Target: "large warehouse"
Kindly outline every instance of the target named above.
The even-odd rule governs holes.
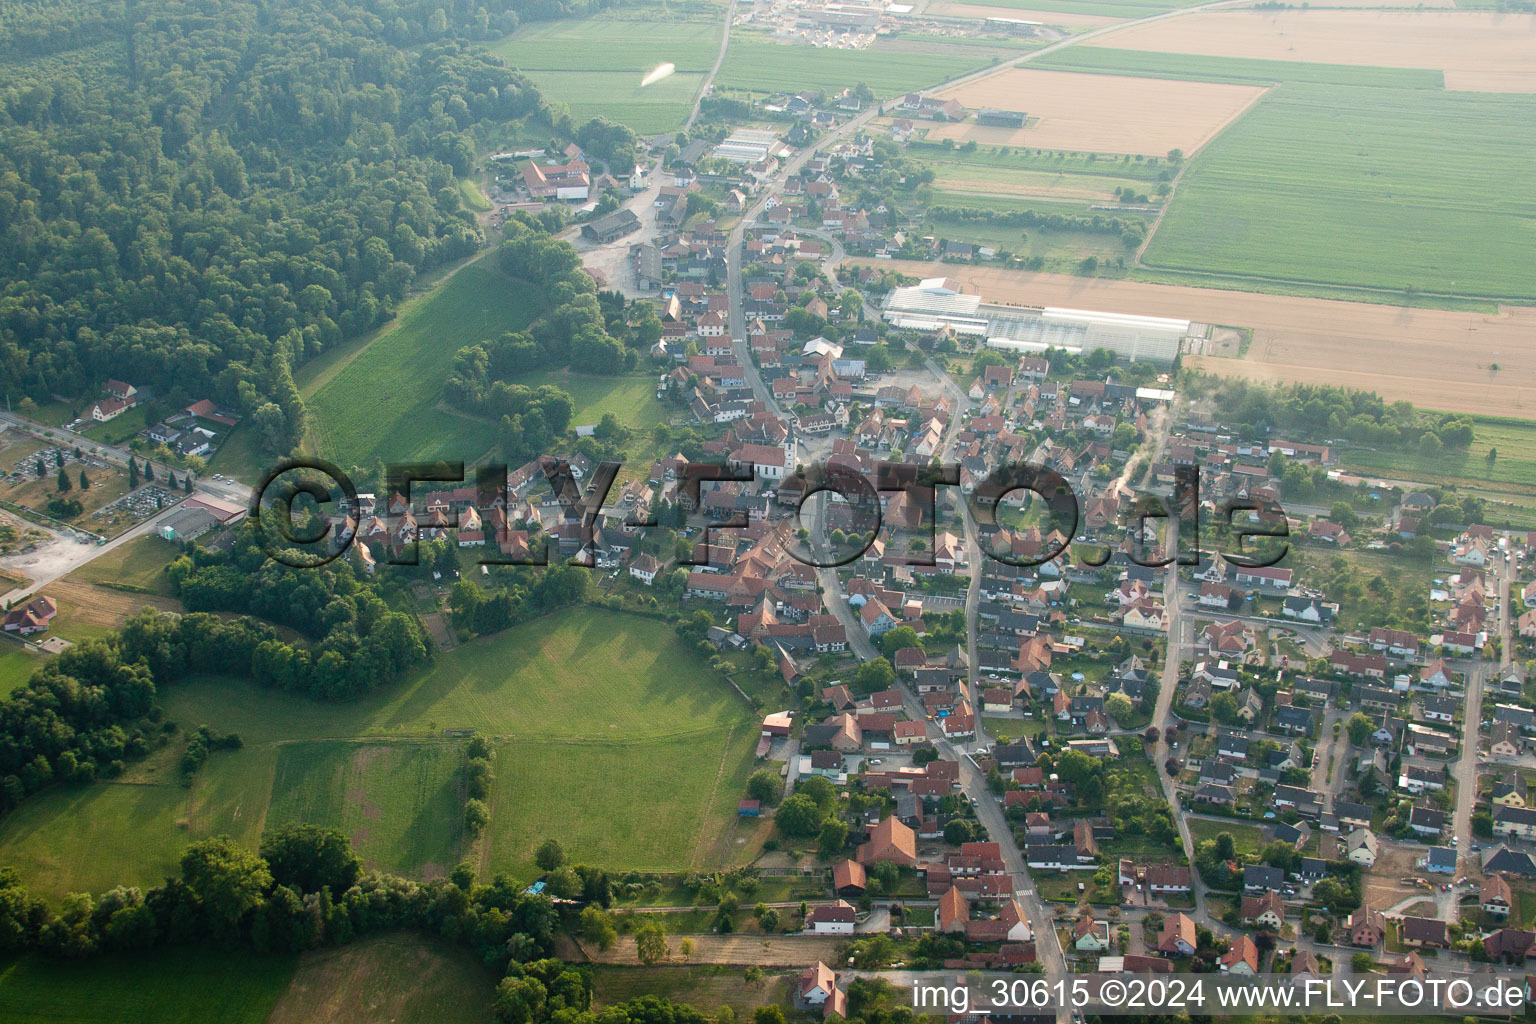
[[[980,296],[962,294],[961,286],[951,278],[923,279],[918,285],[893,290],[886,302],[882,316],[895,327],[931,331],[948,328],[961,336],[984,339],[990,347],[1020,351],[1037,351],[1053,347],[1076,351],[1107,349],[1127,359],[1172,362],[1179,352],[1182,339],[1191,334],[1192,322],[1185,320],[1049,307],[1020,307],[983,303]]]

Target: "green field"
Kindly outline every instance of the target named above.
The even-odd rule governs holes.
[[[821,48],[778,44],[761,35],[733,32],[727,55],[716,81],[717,88],[764,92],[785,91],[826,91],[834,94],[863,82],[880,98],[889,98],[938,83],[985,66],[990,59],[979,53],[971,60],[955,55],[903,53],[898,56],[874,51]]]
[[[6,696],[27,681],[45,663],[45,658],[24,648],[18,643],[8,642],[0,646],[0,697]]]
[[[1291,281],[1483,296],[1536,298],[1536,265],[1528,256],[1536,245],[1536,200],[1524,186],[1536,154],[1536,135],[1527,130],[1536,117],[1536,97],[1375,88],[1287,84],[1272,91],[1196,158],[1143,258],[1153,267]]]
[[[180,741],[157,752],[117,781],[50,789],[0,821],[0,864],[15,865],[29,885],[44,895],[153,884],[172,872],[186,844],[209,835],[227,833],[254,847],[266,821],[308,820],[345,829],[369,864],[418,877],[451,865],[459,854],[459,746],[442,740],[442,729],[470,729],[497,738],[499,748],[486,859],[498,869],[523,870],[536,842],[553,834],[581,857],[610,866],[676,870],[727,862],[732,852],[724,837],[749,772],[756,733],[746,706],[664,622],[599,610],[572,609],[442,653],[420,675],[357,701],[334,705],[266,690],[250,682],[203,677],[167,687],[161,695],[168,716],[188,730],[202,724],[242,736],[244,750],[214,754],[185,789],[179,780]]]
[[[539,70],[602,72],[627,71],[645,73],[664,63],[673,63],[679,72],[706,72],[712,67],[718,53],[724,17],[712,22],[627,18],[605,15],[586,19],[535,22],[522,27],[489,48],[511,66],[525,72]]]
[[[377,461],[396,462],[445,459],[470,462],[486,451],[492,441],[486,424],[439,408],[443,387],[458,349],[527,325],[537,312],[538,297],[530,286],[507,279],[482,262],[463,267],[434,292],[403,304],[398,318],[311,393],[306,392],[314,450],[344,467],[372,467]]]
[[[301,955],[291,980],[273,1008],[266,1024],[314,1024],[325,1021],[352,1024],[492,1024],[495,978],[464,946],[408,932],[370,936],[339,948],[322,948]]]
[[[575,411],[571,422],[573,426],[599,423],[604,414],[611,412],[626,426],[638,431],[645,431],[664,420],[664,409],[656,399],[656,385],[654,376],[597,377],[556,370],[539,372],[522,378],[518,382],[531,387],[553,385],[569,393],[575,402]]]
[[[1374,474],[1392,475],[1432,483],[1441,482],[1469,485],[1503,484],[1536,489],[1536,422],[1496,419],[1475,419],[1472,445],[1465,451],[1446,451],[1428,460],[1412,451],[1380,451],[1360,449],[1341,449],[1341,460],[1344,464]],[[1497,448],[1497,457],[1491,462],[1486,458],[1490,448]]]
[[[978,5],[1002,8],[1133,19],[1141,18],[1198,4],[1203,0],[974,0]]]
[[[1047,271],[1071,272],[1083,257],[1094,255],[1101,261],[1128,258],[1129,252],[1118,235],[1089,232],[1054,231],[1033,227],[1010,226],[979,221],[960,221],[942,220],[926,216],[921,222],[921,233],[947,240],[969,242],[1008,251],[1023,257],[1039,256],[1045,260]],[[936,189],[931,200],[936,205],[978,208],[999,211],[1022,209],[1079,216],[1089,213],[1084,205]],[[1147,215],[1134,213],[1114,214],[1107,211],[1090,211],[1107,217],[1116,216],[1133,220],[1145,220]]]
[[[458,859],[464,801],[461,771],[462,753],[457,744],[316,742],[283,745],[278,752],[267,819],[272,826],[294,821],[331,824],[345,831],[369,868],[407,875],[434,875],[446,872]]]
[[[1239,820],[1223,821],[1205,818],[1191,818],[1187,819],[1192,839],[1196,845],[1208,839],[1214,839],[1220,832],[1226,832],[1233,836],[1235,851],[1239,856],[1258,852],[1263,846],[1263,829],[1259,826],[1245,823]]]
[[[1236,58],[1143,51],[1086,45],[1060,50],[1031,63],[1033,68],[1184,80],[1235,83],[1308,83],[1430,89],[1443,89],[1444,73],[1438,70],[1377,67],[1304,62]]]
[[[0,961],[0,1018],[8,1022],[33,1021],[66,1024],[263,1024],[294,976],[297,957],[255,953],[249,950],[223,951],[197,947],[182,947],[138,955],[98,956],[78,963],[36,956]]]
[[[566,742],[529,740],[502,744],[498,751],[499,773],[491,809],[491,870],[525,878],[538,872],[530,862],[541,841],[556,836],[575,859],[617,870],[669,870],[722,865],[731,859],[722,839],[736,819],[736,806],[754,765],[750,756],[759,736],[749,723],[679,739],[622,743],[604,740],[605,726],[595,721],[591,740]]]
[[[702,73],[679,72],[642,88],[643,71],[584,71],[530,70],[525,73],[551,103],[564,104],[577,125],[599,116],[624,124],[641,135],[666,133],[680,128],[686,120],[695,96],[705,77]]]
[[[105,585],[135,591],[144,591],[166,597],[174,597],[173,588],[164,573],[165,567],[180,554],[177,545],[151,534],[146,534],[125,543],[95,558],[66,576],[67,581]]]

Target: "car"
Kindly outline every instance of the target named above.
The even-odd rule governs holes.
[[[882,764],[882,759],[876,758],[872,758],[867,762],[871,765],[877,765]]]
[[[1459,841],[1459,837],[1453,836],[1451,839],[1451,845],[1454,847],[1458,845]]]
[[[1482,849],[1481,845],[1477,843],[1473,843],[1470,849],[1474,852],[1478,852]]]

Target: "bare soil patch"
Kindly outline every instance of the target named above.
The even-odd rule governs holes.
[[[694,946],[690,962],[740,966],[803,967],[819,961],[832,961],[846,938],[828,936],[778,935],[774,936],[699,934],[689,936]],[[629,965],[639,964],[634,936],[621,936],[619,942],[607,951],[598,950],[595,946],[586,946],[582,949],[593,962]],[[668,936],[672,954],[667,962],[682,963],[682,957],[676,951],[684,935]]]
[[[1510,91],[1531,91],[1530,81],[1536,74],[1530,61],[1536,42],[1536,15],[1508,13],[1446,11],[1297,10],[1279,11],[1240,10],[1201,13],[1113,32],[1086,45],[1227,57],[1444,70],[1457,75],[1447,74],[1447,87],[1489,89],[1502,82],[1518,86]]]
[[[1378,909],[1384,909],[1412,896],[1421,894],[1428,898],[1429,894],[1411,883],[1401,881],[1403,877],[1422,876],[1422,870],[1415,866],[1417,855],[1415,849],[1404,847],[1392,847],[1382,844],[1380,856],[1373,868],[1366,873],[1364,898],[1365,904]]]
[[[118,591],[109,588],[65,580],[58,580],[42,588],[42,593],[53,598],[60,606],[60,614],[53,624],[65,632],[91,626],[95,631],[117,629],[131,616],[147,606],[166,611],[180,611],[180,602],[156,595]]]
[[[1265,92],[1262,87],[1014,68],[939,93],[940,97],[957,99],[968,108],[986,107],[1025,111],[1036,123],[1021,129],[983,127],[970,122],[934,126],[927,135],[931,139],[951,138],[986,145],[1025,146],[1079,151],[1161,155],[1177,147],[1192,155]]]
[[[1536,347],[1529,342],[1536,333],[1536,307],[1504,306],[1496,314],[1428,309],[1058,275],[982,267],[907,261],[881,261],[875,266],[921,277],[947,276],[959,279],[968,292],[979,292],[986,301],[1184,318],[1224,326],[1253,328],[1253,339],[1243,359],[1188,356],[1186,363],[1216,374],[1260,380],[1327,384],[1376,392],[1389,401],[1406,400],[1431,409],[1530,418],[1536,415]]]

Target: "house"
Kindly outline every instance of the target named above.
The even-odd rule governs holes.
[[[1438,837],[1444,829],[1446,824],[1446,814],[1435,808],[1416,806],[1411,809],[1410,816],[1410,826],[1413,831],[1421,836]]]
[[[1536,858],[1522,851],[1514,851],[1502,846],[1490,853],[1483,863],[1483,871],[1487,876],[1495,873],[1520,877],[1536,877]]]
[[[836,1016],[845,1017],[847,1012],[846,994],[837,988],[835,973],[823,963],[819,961],[799,976],[796,992],[797,1001],[802,1008],[820,1010],[824,1017]]]
[[[1083,917],[1078,919],[1074,927],[1074,948],[1081,952],[1102,952],[1110,948],[1111,942],[1110,926],[1108,920],[1096,920],[1090,917]]]
[[[1491,794],[1491,803],[1496,806],[1507,806],[1524,807],[1528,806],[1526,785],[1524,776],[1515,772],[1511,772],[1494,782]]]
[[[1283,902],[1279,894],[1274,892],[1268,892],[1258,896],[1244,896],[1241,902],[1241,919],[1245,925],[1256,925],[1278,931],[1284,923],[1285,913]]]
[[[738,817],[760,817],[761,813],[761,801],[754,799],[744,798],[738,801]]]
[[[1346,923],[1346,932],[1352,945],[1370,948],[1382,944],[1386,934],[1386,925],[1385,916],[1378,910],[1363,905],[1351,914]]]
[[[1379,843],[1375,834],[1369,828],[1357,828],[1344,839],[1347,859],[1366,868],[1373,867],[1379,855]]]
[[[815,934],[830,934],[847,935],[853,933],[855,924],[855,911],[852,905],[840,899],[833,904],[814,907],[805,917],[805,930]]]
[[[1533,947],[1536,947],[1536,932],[1513,928],[1502,928],[1483,937],[1483,952],[1488,959],[1493,962],[1521,963],[1533,954]],[[1529,975],[1527,985],[1529,989]]]
[[[629,567],[629,575],[649,586],[661,568],[660,563],[652,556],[648,554],[641,554],[632,561]]]
[[[1281,869],[1267,865],[1256,864],[1245,867],[1243,875],[1244,894],[1257,895],[1267,892],[1279,892],[1284,886],[1285,880],[1284,873]]]
[[[26,604],[15,608],[5,614],[3,622],[3,630],[23,636],[47,630],[52,619],[57,613],[57,605],[50,596],[37,596]]]
[[[1403,945],[1418,947],[1450,948],[1450,939],[1447,922],[1441,920],[1405,915],[1400,922],[1400,939]]]
[[[612,242],[625,235],[640,229],[641,224],[636,214],[631,210],[621,208],[587,223],[581,228],[581,233],[584,238],[600,243]]]
[[[1174,913],[1165,918],[1158,940],[1157,951],[1166,958],[1180,958],[1193,955],[1197,947],[1196,924],[1188,915],[1181,913]]]
[[[1457,867],[1458,854],[1455,849],[1448,847],[1431,847],[1426,857],[1424,866],[1427,871],[1435,873],[1454,874]]]
[[[1523,739],[1518,728],[1511,723],[1496,723],[1492,727],[1489,750],[1493,756],[1514,757],[1519,754],[1523,743]]]
[[[939,898],[936,914],[936,925],[939,931],[948,933],[963,932],[969,919],[969,907],[964,895],[958,887],[952,886]]]
[[[864,894],[867,889],[867,873],[863,865],[853,860],[844,860],[833,867],[833,890],[841,897],[859,896]]]
[[[1513,897],[1510,885],[1501,875],[1493,874],[1485,881],[1480,892],[1479,902],[1485,912],[1502,918],[1507,916],[1513,907]]]
[[[894,817],[887,817],[870,830],[869,840],[858,848],[856,856],[860,864],[866,865],[877,863],[893,863],[903,866],[915,866],[917,862],[915,832]]]
[[[1258,973],[1258,951],[1253,939],[1244,933],[1233,939],[1228,951],[1220,956],[1219,961],[1222,972],[1241,975],[1250,975]]]
[[[1536,836],[1536,809],[1518,807],[1500,806],[1493,809],[1493,830],[1496,836],[1513,837],[1523,839],[1529,839]]]

